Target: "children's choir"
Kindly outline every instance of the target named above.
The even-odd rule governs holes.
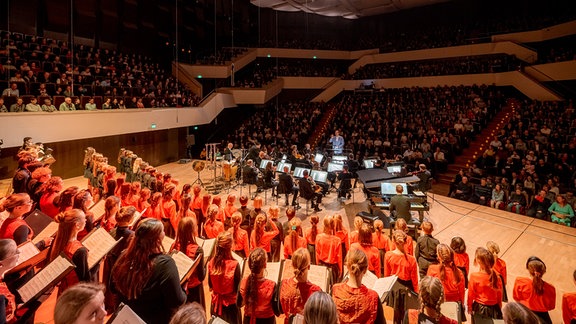
[[[109,315],[116,310],[121,301],[130,307],[147,323],[168,323],[173,313],[186,302],[201,305],[188,308],[188,312],[207,307],[210,315],[219,317],[229,323],[274,323],[279,315],[288,324],[302,316],[307,323],[385,323],[379,295],[361,282],[368,270],[378,277],[398,276],[398,282],[419,295],[421,308],[406,311],[405,323],[454,323],[439,312],[443,301],[458,303],[462,319],[466,320],[466,309],[474,321],[505,318],[510,324],[522,319],[528,324],[533,313],[542,323],[551,323],[549,311],[555,309],[556,292],[554,287],[542,279],[547,267],[539,257],[530,257],[525,265],[530,277],[516,277],[512,301],[503,309],[507,279],[506,263],[498,256],[500,249],[492,240],[476,250],[473,261],[480,271],[470,273],[470,261],[464,240],[457,236],[445,245],[432,236],[433,226],[428,221],[421,224],[422,233],[415,245],[403,218],[396,221],[390,238],[381,219],[369,224],[357,216],[353,222],[353,231],[348,233],[341,214],[308,217],[310,225],[304,226],[292,207],[286,209],[287,223],[279,223],[280,209],[275,205],[264,211],[262,198],[256,197],[251,204],[247,196],[239,196],[239,207],[234,194],[226,195],[224,208],[219,205],[223,197],[206,194],[201,185],[185,185],[178,191],[177,180],[151,169],[138,177],[135,173],[129,183],[123,177],[114,180],[112,167],[101,166],[98,170],[107,185],[97,189],[97,182],[89,180],[91,191],[73,187],[62,190],[61,179],[46,182],[38,204],[59,224],[55,239],[46,238],[36,245],[41,249],[48,248],[48,261],[64,253],[76,266],[58,285],[60,297],[55,314],[55,323],[63,323],[62,316],[82,317],[86,309],[92,309],[96,322],[100,322],[102,306]],[[33,231],[22,219],[34,203],[26,192],[8,196],[0,205],[0,210],[6,210],[9,216],[0,227],[0,259],[0,270],[3,274],[12,266],[14,246],[31,240]],[[88,268],[89,252],[80,241],[93,227],[106,229],[119,242],[102,261],[105,290],[97,284],[99,267]],[[207,263],[201,262],[185,282],[181,283],[175,263],[162,244],[165,236],[174,238],[171,250],[180,251],[192,259],[208,257]],[[4,307],[6,319],[14,320],[18,304],[9,287],[26,276],[7,275],[0,283],[0,294],[5,297]],[[327,294],[309,280],[310,265],[321,265],[329,269],[330,283]],[[280,282],[266,279],[267,263],[281,260],[290,258],[291,272],[284,273]],[[567,293],[561,298],[564,323],[576,323],[576,298],[574,293]],[[93,215],[90,209],[93,192],[95,197],[105,199],[103,214]],[[203,250],[197,237],[215,240],[214,252]],[[65,314],[75,298],[82,298],[73,314]],[[210,299],[205,301],[204,285],[206,275]],[[141,219],[138,223],[134,219],[139,212]],[[144,187],[137,179],[147,180]]]

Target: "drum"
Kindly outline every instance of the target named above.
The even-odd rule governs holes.
[[[230,181],[231,176],[232,172],[231,165],[229,162],[225,161],[222,165],[222,170],[225,182],[226,181]]]
[[[238,168],[239,168],[237,163],[235,163],[231,165],[231,180],[236,180],[238,177]]]

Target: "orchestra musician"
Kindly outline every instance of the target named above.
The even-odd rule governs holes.
[[[295,186],[292,176],[290,174],[290,169],[286,166],[283,171],[285,172],[279,175],[279,180],[278,191],[279,195],[281,193],[285,194],[286,199],[285,200],[285,205],[288,206],[288,198],[290,193],[293,193],[292,205],[299,209],[299,207],[296,201],[299,193],[299,187]]]
[[[260,170],[258,169],[254,166],[254,162],[251,158],[246,161],[246,165],[243,168],[243,179],[245,183],[252,184],[257,184],[258,182],[258,175],[260,174]],[[262,188],[258,188],[259,191]]]
[[[259,157],[260,150],[261,144],[256,141],[254,141],[252,146],[249,149],[246,158],[246,160],[250,160],[250,159],[254,161],[258,159]]]
[[[308,170],[304,170],[303,174],[303,178],[299,181],[299,185],[300,191],[301,196],[308,200],[311,200],[314,211],[318,212],[323,210],[319,208],[319,205],[322,201],[322,188],[316,184],[312,178],[308,174]],[[314,198],[317,200],[314,202]]]
[[[224,150],[223,155],[225,160],[228,161],[232,161],[234,158],[232,151],[234,144],[232,143],[228,143],[226,148]]]

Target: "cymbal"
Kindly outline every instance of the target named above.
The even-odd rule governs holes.
[[[193,162],[192,167],[196,172],[201,172],[205,167],[205,161],[197,160]]]

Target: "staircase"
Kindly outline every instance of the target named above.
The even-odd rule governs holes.
[[[437,180],[439,183],[449,185],[453,180],[456,174],[462,169],[468,169],[487,148],[493,137],[499,133],[500,128],[504,127],[514,113],[519,104],[515,99],[509,99],[505,107],[498,113],[496,115],[483,131],[470,142],[468,148],[465,148],[460,155],[456,157],[454,163],[448,165],[447,171],[438,175]]]
[[[322,119],[318,123],[311,136],[309,137],[308,142],[312,148],[316,147],[324,134],[325,134],[335,115],[337,110],[333,104],[329,104],[323,114]]]

